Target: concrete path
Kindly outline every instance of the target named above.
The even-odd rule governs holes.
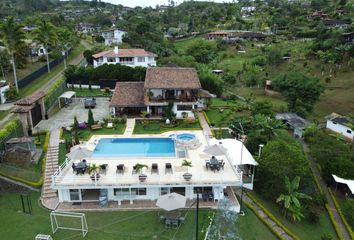
[[[61,130],[57,129],[51,132],[46,159],[44,176],[44,180],[42,189],[41,198],[42,204],[46,207],[50,209],[55,209],[58,203],[59,203],[57,195],[57,191],[52,189],[51,186],[52,180],[52,176],[54,173],[58,168],[59,153],[60,131]]]
[[[133,132],[135,125],[136,120],[133,118],[128,118],[126,124],[126,128],[124,133],[123,136],[127,136],[127,137],[132,135],[133,133]]]
[[[198,116],[203,130],[204,134],[207,138],[212,138],[213,136],[212,131],[206,120],[202,111],[198,111]]]
[[[351,239],[350,235],[338,212],[330,195],[327,186],[325,182],[322,178],[321,174],[317,166],[316,162],[312,156],[309,149],[307,145],[303,140],[302,142],[303,148],[307,155],[310,161],[310,164],[311,170],[318,181],[320,185],[322,191],[325,193],[328,204],[331,211],[337,224],[338,224],[340,231],[344,239],[348,240]]]
[[[256,210],[260,217],[261,217],[266,221],[268,225],[274,229],[283,239],[288,240],[292,240],[293,238],[286,233],[282,228],[273,221],[271,219],[256,203],[254,203],[252,199],[251,199],[244,193],[242,198],[244,202],[246,202],[248,203]],[[241,195],[241,189],[239,188],[234,188],[236,195],[240,197]]]

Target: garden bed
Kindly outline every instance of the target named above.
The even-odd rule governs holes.
[[[145,125],[142,120],[137,120],[135,126],[133,133],[136,134],[156,134],[165,132],[169,131],[182,130],[199,130],[201,129],[200,124],[198,120],[196,120],[193,122],[191,122],[183,120],[177,120],[177,123],[173,125],[174,124],[168,125],[164,124],[164,122],[156,120],[147,120]]]

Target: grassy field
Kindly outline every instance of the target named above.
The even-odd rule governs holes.
[[[59,165],[60,165],[65,161],[67,152],[65,145],[66,144],[59,144]]]
[[[276,204],[269,201],[262,199],[258,194],[257,196],[253,191],[252,195],[265,207],[279,220],[291,231],[303,240],[320,240],[322,235],[327,234],[331,235],[333,239],[337,239],[337,236],[332,224],[326,211],[326,210],[321,211],[319,218],[319,222],[316,224],[311,224],[305,220],[301,221],[302,222],[294,223],[290,222],[280,213],[279,208]]]
[[[36,61],[34,62],[28,61],[24,67],[25,68],[18,68],[16,69],[17,75],[17,79],[19,80],[25,77],[33,72],[46,65],[46,62]],[[13,72],[10,72],[6,74],[6,79],[11,82],[14,80]]]
[[[156,134],[170,131],[181,130],[197,130],[201,129],[198,121],[191,123],[190,122],[178,121],[176,125],[174,126],[164,126],[161,121],[152,120],[147,122],[149,123],[145,127],[142,122],[143,121],[136,121],[135,127],[133,133],[136,134]]]
[[[117,124],[119,125],[115,125],[114,128],[107,128],[103,127],[102,129],[92,130],[91,130],[88,128],[79,130],[79,139],[85,141],[89,140],[93,135],[112,135],[123,134],[126,126],[126,124]],[[65,135],[69,134],[68,132],[64,132],[64,137],[65,139]]]
[[[76,96],[79,97],[110,97],[112,95],[111,92],[107,93],[104,91],[99,90],[101,89],[91,89],[91,90],[84,88],[74,88],[75,93],[76,91]],[[72,88],[69,88],[66,90],[71,91],[72,91]]]
[[[64,69],[64,63],[60,63],[60,64],[53,68],[52,68],[50,73],[48,73],[44,74],[40,77],[21,89],[20,90],[19,97],[17,98],[22,98],[31,94],[37,90],[42,86],[45,84],[52,78],[59,73]],[[80,55],[85,50],[84,46],[80,44],[77,48],[74,49],[68,59],[68,62]]]

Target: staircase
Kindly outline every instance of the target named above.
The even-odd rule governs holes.
[[[133,132],[135,125],[135,121],[137,121],[133,118],[128,118],[126,123],[126,127],[125,131],[123,135],[126,136],[130,136],[134,133]]]
[[[57,191],[52,189],[51,186],[52,180],[52,176],[57,169],[58,169],[59,149],[60,134],[60,130],[53,130],[50,136],[50,138],[47,152],[46,157],[45,169],[44,174],[44,179],[41,198],[42,202],[42,204],[46,207],[51,209],[55,208],[56,205],[58,201],[57,195]]]

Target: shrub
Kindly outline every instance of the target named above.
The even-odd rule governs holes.
[[[314,224],[319,222],[319,211],[316,209],[312,207],[308,207],[310,208],[305,209],[305,218],[310,222],[308,223]]]

